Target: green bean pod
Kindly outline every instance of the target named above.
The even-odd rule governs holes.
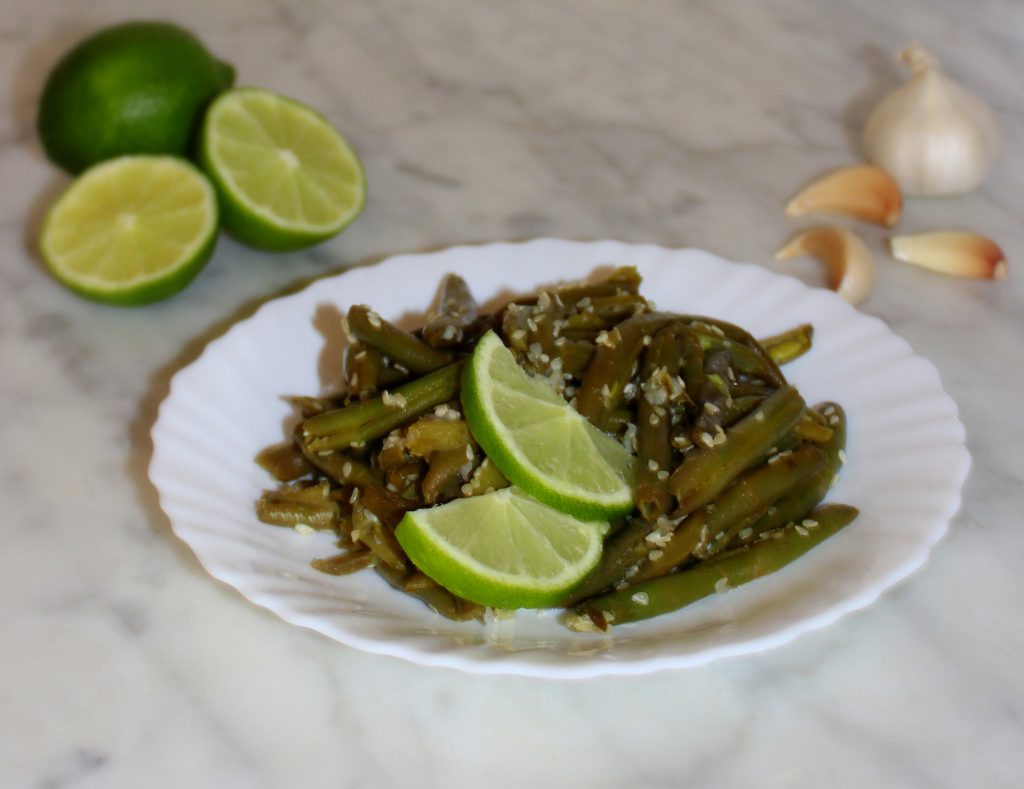
[[[822,403],[814,408],[817,412],[827,411],[832,433],[831,439],[818,446],[827,456],[827,465],[806,480],[805,484],[775,502],[766,514],[753,523],[745,539],[734,540],[732,545],[745,544],[757,539],[760,535],[781,527],[791,522],[801,520],[824,498],[841,466],[846,440],[846,418],[844,410],[836,403]]]
[[[711,561],[697,564],[685,570],[658,578],[584,602],[576,608],[576,614],[586,617],[604,630],[610,624],[616,625],[642,620],[677,610],[714,593],[721,593],[777,571],[803,555],[852,522],[858,514],[856,508],[843,505],[827,505],[814,511],[811,515],[817,526],[811,528],[788,528],[769,538]]]
[[[598,344],[596,353],[576,393],[576,409],[599,428],[605,429],[611,413],[621,401],[625,387],[632,375],[633,368],[645,347],[645,340],[667,325],[677,320],[673,315],[652,312],[642,314],[619,323],[612,331],[608,332],[606,342]]]
[[[758,342],[777,364],[781,365],[792,361],[808,352],[812,348],[813,332],[813,326],[809,324],[804,324],[776,335],[761,339]]]
[[[448,273],[442,281],[438,301],[437,313],[424,326],[422,332],[423,338],[428,345],[435,348],[449,348],[461,344],[478,319],[478,307],[466,282],[459,275]]]
[[[670,478],[670,487],[678,502],[675,517],[686,515],[711,501],[741,473],[755,464],[796,424],[804,408],[804,401],[793,387],[785,385],[726,432],[724,441],[711,447],[699,447],[689,453]]]
[[[346,447],[381,437],[402,424],[436,406],[450,401],[458,395],[464,361],[458,361],[399,387],[392,393],[384,393],[378,397],[319,415],[303,422],[303,431],[309,438],[308,443],[313,452]]]
[[[382,318],[375,312],[365,305],[355,305],[348,310],[347,322],[351,336],[368,346],[375,348],[392,361],[416,373],[428,373],[451,363],[453,357],[448,353],[433,348],[413,335],[400,329]]]

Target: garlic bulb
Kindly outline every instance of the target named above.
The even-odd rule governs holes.
[[[985,179],[992,167],[999,148],[999,130],[995,116],[989,106],[943,74],[936,60],[917,44],[912,44],[901,52],[900,59],[912,70],[908,82],[885,97],[872,113],[865,128],[864,143],[869,160],[890,173],[906,193],[932,196],[957,194],[973,190]]]

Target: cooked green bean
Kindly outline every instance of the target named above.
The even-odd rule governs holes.
[[[467,496],[479,495],[508,487],[510,483],[489,458],[485,458],[472,474],[469,480],[461,489],[462,495]]]
[[[701,446],[690,452],[670,478],[670,486],[678,502],[677,517],[685,515],[710,502],[741,473],[755,464],[784,436],[788,433],[800,417],[804,407],[804,401],[793,387],[785,385],[727,431],[711,446]]]
[[[408,561],[392,530],[385,525],[373,510],[363,504],[360,499],[352,504],[352,531],[350,537],[355,542],[361,542],[367,547],[382,561],[396,570],[405,571],[408,566]]]
[[[812,347],[813,327],[809,324],[804,324],[779,334],[759,340],[759,343],[777,364],[784,364],[792,361],[809,351]]]
[[[814,527],[796,526],[778,531],[774,536],[711,561],[700,563],[680,572],[664,576],[587,601],[576,608],[576,615],[585,617],[601,628],[645,619],[674,611],[714,593],[721,593],[779,570],[806,553],[853,521],[859,512],[855,508],[843,505],[827,505],[814,511],[811,518],[815,523]]]
[[[607,336],[604,342],[599,341],[596,353],[576,393],[576,409],[599,428],[606,428],[610,414],[621,400],[625,386],[633,374],[633,368],[650,337],[663,327],[676,320],[675,316],[663,313],[650,312],[633,317],[618,324]]]
[[[660,524],[651,524],[639,518],[635,518],[628,521],[624,527],[607,539],[599,563],[595,568],[568,597],[565,604],[570,605],[604,591],[625,578],[629,572],[643,561],[655,545],[646,538],[662,528]]]
[[[345,447],[381,437],[402,424],[436,406],[452,400],[459,392],[463,360],[449,365],[399,387],[392,393],[385,392],[375,398],[316,416],[303,423],[303,430],[312,439],[308,442],[313,452]]]
[[[704,560],[719,552],[733,536],[765,512],[774,501],[792,490],[816,471],[826,466],[827,460],[823,452],[812,447],[779,458],[775,463],[762,465],[742,475],[709,505],[690,514],[666,540],[662,540],[657,551],[650,553],[631,578],[631,583],[637,583],[662,576],[694,559]]]
[[[817,443],[823,443],[828,441],[832,437],[833,431],[827,424],[823,424],[811,414],[815,413],[813,409],[807,408],[801,418],[794,427],[793,431],[796,437],[801,440]]]
[[[393,530],[407,511],[415,508],[415,503],[407,500],[397,494],[379,485],[371,485],[363,488],[362,493],[358,500],[363,506],[371,511],[386,528]]]
[[[478,313],[477,304],[466,283],[460,276],[448,273],[442,281],[438,301],[437,314],[426,323],[422,331],[423,337],[427,344],[435,348],[450,348],[463,342],[468,332],[477,321]]]
[[[653,521],[668,512],[671,502],[668,480],[671,469],[673,450],[671,443],[672,426],[670,409],[683,395],[683,385],[678,376],[682,359],[683,340],[681,324],[671,324],[658,331],[644,355],[640,376],[640,390],[637,400],[637,445],[638,469],[635,487],[635,500],[642,517],[648,521]]]
[[[810,445],[770,458],[767,462],[744,474],[715,500],[713,509],[707,510],[706,531],[700,543],[693,552],[698,559],[705,560],[718,553],[729,544],[733,537],[757,518],[765,514],[774,503],[806,483],[809,478],[828,467],[828,457],[822,450]]]
[[[308,462],[328,478],[340,484],[372,485],[380,482],[381,474],[365,463],[339,449],[322,451],[312,449],[302,434],[302,427],[297,425],[294,442]]]
[[[259,520],[270,525],[292,527],[305,525],[317,530],[335,530],[340,512],[337,502],[328,499],[318,502],[282,499],[269,495],[277,491],[263,494],[256,504],[256,512]]]
[[[346,358],[346,371],[350,396],[355,400],[364,400],[377,395],[381,371],[384,365],[382,355],[378,349],[358,343],[349,347]]]
[[[456,621],[465,621],[471,619],[482,620],[484,611],[482,607],[458,597],[439,586],[418,585],[415,580],[406,588],[409,579],[416,576],[416,572],[408,574],[383,564],[377,564],[374,569],[394,588],[416,597],[441,616]]]
[[[433,454],[421,484],[422,495],[426,503],[432,504],[457,495],[462,483],[462,470],[472,463],[472,451],[468,444],[464,448],[439,451]]]
[[[375,312],[365,305],[355,305],[348,310],[347,322],[351,335],[366,345],[375,348],[395,363],[399,364],[416,373],[427,373],[450,364],[452,360],[452,355],[436,349],[411,334],[400,329],[382,318]]]
[[[303,477],[313,472],[313,467],[306,459],[292,441],[285,441],[264,448],[257,455],[255,459],[258,465],[280,482],[289,482]]]
[[[701,329],[696,329],[701,345],[705,352],[722,350],[728,353],[731,366],[735,372],[770,381],[774,380],[775,373],[763,353],[759,353],[744,345],[716,334],[708,329]]]
[[[736,325],[722,320],[701,316],[686,316],[693,326],[702,324],[711,328],[712,333],[723,337],[748,348],[760,356],[764,361],[768,371],[768,382],[780,387],[786,383],[786,379],[776,363],[771,357],[750,333]]]
[[[355,549],[329,557],[313,559],[310,564],[315,569],[324,573],[337,576],[348,575],[373,565],[376,556],[367,549]]]
[[[751,530],[745,539],[733,541],[742,544],[752,541],[762,534],[783,526],[789,522],[801,520],[824,498],[841,466],[846,439],[846,422],[845,413],[839,404],[828,402],[815,407],[816,412],[827,411],[832,433],[830,439],[819,446],[828,459],[827,466],[809,477],[802,486],[783,497],[773,504],[766,514],[751,525]]]
[[[435,452],[451,450],[460,450],[464,452],[466,447],[470,445],[472,440],[467,423],[461,419],[434,418],[429,415],[416,421],[406,429],[405,445],[413,455],[425,458]]]

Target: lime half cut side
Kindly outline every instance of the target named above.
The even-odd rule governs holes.
[[[299,249],[325,240],[340,232],[363,210],[367,187],[361,162],[349,144],[323,117],[301,103],[267,91],[247,88],[225,91],[210,105],[203,123],[200,144],[200,161],[217,187],[220,196],[225,229],[244,243],[267,250]]]
[[[635,476],[635,459],[617,440],[599,430],[576,411],[545,381],[531,376],[517,364],[511,352],[492,330],[481,339],[463,373],[462,403],[471,432],[488,456],[509,480],[532,496],[552,507],[581,519],[602,520],[626,514],[633,508],[633,484]]]
[[[430,577],[453,593],[479,604],[504,609],[549,607],[558,604],[593,568],[599,560],[607,525],[579,520],[542,504],[514,486],[491,493],[458,500],[440,506],[407,512],[395,531],[398,540],[415,565]]]
[[[194,166],[173,156],[122,156],[94,166],[73,182],[47,214],[41,234],[40,251],[47,266],[57,278],[79,294],[98,301],[124,305],[136,305],[164,299],[182,290],[199,272],[212,254],[218,230],[218,205],[212,185]]]

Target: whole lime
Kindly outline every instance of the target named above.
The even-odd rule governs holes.
[[[139,153],[187,155],[204,108],[214,96],[233,84],[234,68],[216,59],[193,34],[177,26],[163,22],[132,22],[109,27],[82,41],[64,56],[49,75],[42,94],[36,125],[46,155],[56,164],[74,174],[96,163],[122,154]]]

